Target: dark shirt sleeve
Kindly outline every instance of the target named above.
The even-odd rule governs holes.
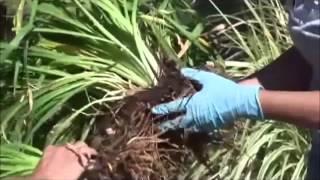
[[[284,53],[273,62],[261,70],[255,73],[250,76],[245,78],[246,79],[254,78],[254,77],[258,79],[261,84],[265,89],[272,90],[279,90],[298,91],[302,91],[309,90],[312,77],[312,68],[310,64],[304,58],[298,50],[294,46]]]

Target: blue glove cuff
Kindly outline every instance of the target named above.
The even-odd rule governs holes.
[[[260,93],[263,88],[262,86],[242,86],[239,90],[239,98],[243,100],[244,99],[247,101],[242,101],[242,103],[239,103],[239,110],[238,108],[239,117],[256,118],[262,120],[264,119],[264,115],[262,109],[260,101]]]

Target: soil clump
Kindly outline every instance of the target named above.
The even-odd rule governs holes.
[[[180,98],[192,95],[201,89],[201,85],[182,76],[174,65],[166,65],[159,79],[158,85],[152,88],[139,91],[121,101],[114,104],[110,107],[104,109],[105,115],[98,118],[97,119],[92,137],[88,141],[89,145],[97,150],[99,154],[96,158],[97,163],[100,167],[95,170],[87,170],[80,179],[97,180],[135,180],[150,179],[154,180],[163,179],[180,179],[186,171],[188,167],[196,158],[205,165],[208,158],[205,149],[212,140],[212,137],[204,133],[191,133],[183,129],[176,131],[169,131],[165,133],[161,133],[158,127],[161,122],[178,116],[181,114],[173,114],[169,116],[156,116],[151,113],[151,108],[156,105],[174,100]]]

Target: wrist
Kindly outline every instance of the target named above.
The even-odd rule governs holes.
[[[242,80],[239,82],[237,83],[241,85],[256,86],[262,86],[262,85],[257,78],[251,78],[253,79],[248,79]]]
[[[246,85],[247,86],[242,86],[240,91],[239,98],[244,100],[243,102],[239,103],[238,108],[239,106],[239,116],[242,117],[247,118],[251,118],[264,119],[264,115],[260,101],[260,94],[263,89],[263,87],[258,85],[252,85],[248,86]]]

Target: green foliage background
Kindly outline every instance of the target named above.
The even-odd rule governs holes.
[[[244,0],[244,10],[232,14],[224,13],[213,1],[208,1],[213,14],[204,17],[192,8],[192,2],[180,0],[171,1],[131,0],[22,0],[17,3],[17,9],[14,20],[14,31],[16,35],[10,43],[1,42],[1,80],[0,84],[1,88],[1,132],[0,177],[23,175],[30,174],[41,156],[41,152],[47,145],[63,143],[86,139],[97,116],[103,114],[98,107],[103,106],[107,107],[113,102],[121,99],[127,95],[128,90],[132,91],[156,85],[162,59],[171,59],[181,66],[198,66],[206,63],[215,65],[234,78],[241,78],[254,72],[271,62],[292,44],[286,28],[287,15],[280,1],[268,0]],[[308,132],[289,125],[271,121],[259,122],[242,120],[242,126],[235,130],[232,146],[218,146],[212,150],[209,169],[195,161],[191,166],[189,173],[185,175],[186,179],[301,179],[306,175],[306,153],[310,149]]]

